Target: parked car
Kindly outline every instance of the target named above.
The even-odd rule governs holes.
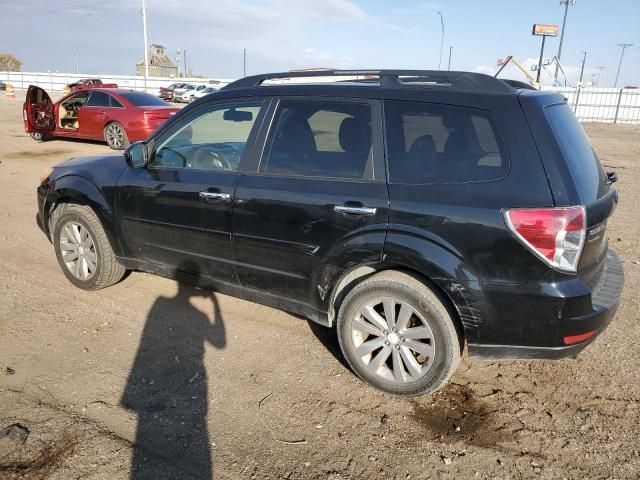
[[[190,103],[195,94],[204,90],[208,86],[204,85],[190,85],[185,88],[184,92],[174,95],[174,101],[184,103]]]
[[[194,91],[193,95],[191,95],[190,99],[190,103],[204,96],[215,92],[219,90],[213,87],[212,87],[203,86],[203,88],[198,89],[198,88]]]
[[[65,96],[54,104],[49,95],[41,87],[29,86],[23,108],[23,116],[25,129],[35,141],[43,141],[55,137],[77,138],[106,141],[111,148],[116,150],[126,148],[130,142],[145,139],[168,118],[179,110],[150,94],[122,89],[97,88],[90,90],[84,90]]]
[[[94,79],[82,79],[70,84],[66,85],[63,90],[63,94],[65,95],[79,91],[83,90],[87,90],[95,88],[116,88],[119,86],[114,83],[108,84],[104,84],[101,79],[92,78]]]
[[[174,100],[175,102],[175,98],[181,95],[187,91],[192,89],[196,87],[194,85],[186,83],[181,86],[174,89]]]
[[[124,154],[65,161],[44,174],[37,191],[39,225],[53,243],[60,268],[73,285],[90,291],[117,283],[131,268],[194,282],[206,288],[286,310],[336,329],[342,352],[355,373],[375,387],[392,394],[410,396],[433,392],[443,386],[454,372],[465,344],[472,359],[552,359],[576,355],[602,333],[616,312],[623,286],[622,263],[607,244],[606,224],[618,201],[614,173],[605,173],[585,133],[561,94],[514,87],[509,82],[476,73],[456,71],[330,71],[338,76],[369,75],[377,79],[305,85],[298,83],[263,85],[265,81],[278,78],[326,76],[327,72],[286,73],[246,77],[187,106],[144,141],[132,144]]]
[[[159,98],[165,101],[170,102],[174,102],[174,93],[175,89],[181,88],[185,86],[185,83],[175,83],[165,87],[160,87],[159,92]]]

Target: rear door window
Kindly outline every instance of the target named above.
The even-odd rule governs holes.
[[[582,127],[567,104],[557,104],[544,109],[545,114],[573,181],[580,200],[584,203],[591,203],[605,194],[609,190],[605,182],[606,175],[588,138]]]
[[[487,181],[502,178],[508,173],[509,165],[507,153],[494,120],[490,113],[479,109],[406,101],[385,101],[385,124],[387,139],[387,152],[390,182],[395,183],[418,184]]]
[[[274,124],[261,166],[261,173],[292,176],[349,179],[372,178],[373,164],[371,126],[371,105],[367,102],[348,102],[311,100],[307,101],[291,100],[282,100],[279,105],[274,120]]]
[[[91,93],[88,102],[87,100],[86,106],[91,107],[110,107],[109,95],[103,92],[95,91]]]

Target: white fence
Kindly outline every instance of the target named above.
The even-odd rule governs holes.
[[[145,87],[144,77],[138,76],[82,74],[39,72],[0,72],[0,80],[13,85],[16,90],[26,90],[29,85],[36,85],[48,91],[57,92],[63,91],[64,86],[84,78],[99,78],[105,83],[114,83],[123,88],[144,91]],[[179,82],[201,84],[205,83],[220,88],[233,81],[229,79],[185,78],[153,77],[148,77],[146,89],[149,93],[157,94],[160,87]]]
[[[564,95],[580,122],[594,122],[640,124],[640,89],[579,87],[558,87],[542,86],[543,91],[554,91]],[[99,78],[105,83],[117,83],[120,87],[138,90],[145,90],[144,77],[135,76],[57,73],[43,72],[0,72],[0,80],[10,83],[18,90],[24,90],[30,85],[37,85],[48,91],[62,91],[65,85],[83,78]],[[231,82],[231,79],[181,78],[149,77],[147,81],[147,91],[157,94],[160,87],[169,85],[176,82],[194,83],[198,84],[207,83],[220,88]]]
[[[573,110],[579,121],[586,122],[640,124],[640,89],[620,88],[574,87],[544,87],[540,88],[545,91],[554,91],[563,95]]]

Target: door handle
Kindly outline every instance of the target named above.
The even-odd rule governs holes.
[[[199,193],[199,197],[208,200],[230,200],[231,196],[229,193],[212,192],[202,191],[200,192]]]
[[[360,207],[338,206],[334,206],[334,211],[337,213],[354,215],[371,216],[375,215],[377,211],[377,208],[365,207]]]

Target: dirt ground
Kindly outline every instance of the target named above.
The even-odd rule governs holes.
[[[333,333],[282,312],[229,297],[204,292],[143,273],[134,273],[116,286],[96,292],[77,290],[65,279],[56,262],[52,246],[36,227],[35,189],[43,169],[72,156],[103,153],[109,149],[103,144],[59,140],[38,144],[22,131],[21,101],[0,98],[0,478],[101,479],[149,478],[294,479],[382,478],[399,479],[535,478],[556,479],[636,479],[640,477],[640,325],[638,321],[640,281],[640,126],[587,125],[587,130],[604,164],[619,174],[620,204],[607,229],[611,246],[623,257],[627,280],[619,315],[604,334],[577,359],[552,362],[469,362],[465,356],[450,385],[438,394],[413,400],[392,398],[368,387],[345,367]]]

